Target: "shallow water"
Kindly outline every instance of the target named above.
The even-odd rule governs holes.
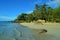
[[[35,30],[37,29],[33,29],[27,28],[17,23],[5,22],[0,22],[0,40],[56,40],[56,37],[54,35],[46,34],[48,33],[44,34],[40,34],[36,32],[39,32]]]

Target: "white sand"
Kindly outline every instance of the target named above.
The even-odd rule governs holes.
[[[46,33],[56,36],[57,40],[60,40],[60,23],[44,23],[44,25],[35,23],[19,23],[22,25],[32,29],[45,29],[49,32]]]

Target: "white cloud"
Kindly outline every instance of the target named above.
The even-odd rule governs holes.
[[[56,7],[60,6],[60,0],[56,0],[52,1],[46,3],[51,6],[52,4],[52,6],[56,6]]]
[[[38,1],[34,2],[34,4],[38,4],[41,3],[42,0],[36,0]]]
[[[53,6],[56,7],[60,6],[60,0],[37,0],[36,1],[32,3],[37,4],[43,4],[43,2],[44,2],[47,1],[46,2],[49,6]]]
[[[24,13],[28,13],[29,14],[33,12],[34,11],[28,11]]]
[[[0,20],[4,20],[5,21],[9,20],[13,20],[14,18],[7,16],[0,16]]]

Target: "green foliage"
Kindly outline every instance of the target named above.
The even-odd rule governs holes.
[[[18,20],[27,20],[25,19],[27,16],[27,14],[22,13],[22,14],[18,16]]]
[[[48,7],[48,5],[46,4],[40,5],[36,4],[35,6],[35,10],[33,10],[33,12],[29,14],[23,13],[17,17],[18,18],[14,21],[19,21],[17,22],[21,21],[25,22],[23,21],[28,22],[35,21],[41,19],[41,20],[45,20],[47,22],[60,22],[60,7],[56,8],[52,9],[54,8]]]
[[[25,13],[23,13],[16,18],[18,19],[15,19],[15,22],[21,22],[26,21],[27,14]]]

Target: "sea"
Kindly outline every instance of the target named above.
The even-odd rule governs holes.
[[[20,23],[16,23],[5,21],[0,21],[0,40],[56,40],[56,38],[52,36],[46,35],[40,35],[34,34],[34,31],[33,33],[32,29],[26,27],[19,24]]]

